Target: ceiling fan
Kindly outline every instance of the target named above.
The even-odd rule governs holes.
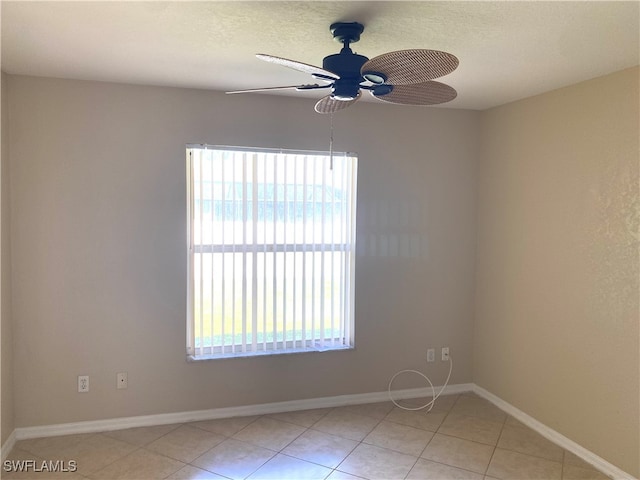
[[[300,91],[322,89],[331,89],[331,93],[318,101],[315,105],[315,111],[322,114],[332,113],[350,106],[360,99],[363,90],[367,90],[376,98],[391,103],[413,105],[435,105],[453,100],[457,95],[457,91],[448,85],[432,80],[448,74],[457,68],[459,61],[454,55],[437,50],[417,49],[402,50],[386,53],[370,59],[351,50],[350,44],[357,42],[365,28],[362,24],[355,22],[339,22],[331,25],[330,30],[335,40],[343,44],[340,53],[327,56],[323,60],[322,68],[296,61],[265,54],[256,54],[258,59],[311,74],[316,79],[326,84],[319,83],[231,91],[226,93],[230,94],[292,89]]]

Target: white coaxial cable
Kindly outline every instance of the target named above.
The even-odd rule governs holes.
[[[401,409],[409,411],[416,411],[428,408],[427,412],[431,411],[434,405],[436,400],[442,393],[447,386],[452,372],[452,367],[453,365],[451,356],[449,356],[449,371],[445,382],[438,393],[436,394],[435,388],[432,382],[426,375],[419,371],[409,369],[400,371],[393,375],[388,385],[388,394],[390,399],[394,405]],[[432,400],[424,405],[416,407],[408,407],[401,405],[393,398],[391,393],[393,381],[400,375],[405,373],[414,373],[424,378],[430,385],[432,392]]]

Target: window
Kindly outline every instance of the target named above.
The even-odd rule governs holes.
[[[187,150],[188,212],[188,273],[187,351],[191,359],[348,348],[353,345],[356,174],[357,158],[354,154],[334,153],[331,157],[324,153],[206,146],[190,146]]]

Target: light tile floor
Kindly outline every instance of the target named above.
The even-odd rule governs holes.
[[[3,473],[2,478],[73,479],[234,479],[323,479],[332,480],[373,479],[392,480],[396,479],[543,480],[597,480],[609,478],[575,456],[547,440],[485,400],[473,394],[441,396],[431,412],[401,410],[390,402],[207,421],[105,432],[25,440],[17,442],[7,460],[32,460],[41,468],[43,460],[77,461],[76,473],[20,472]],[[407,407],[425,404],[425,398],[402,401]]]

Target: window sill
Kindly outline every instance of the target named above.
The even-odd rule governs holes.
[[[320,353],[338,351],[353,350],[356,348],[352,346],[330,346],[325,348],[315,347],[301,348],[272,351],[272,350],[253,352],[242,352],[218,354],[194,355],[187,355],[187,363],[215,360],[219,360],[237,358],[245,358],[271,356],[276,356],[297,354],[306,353]]]

